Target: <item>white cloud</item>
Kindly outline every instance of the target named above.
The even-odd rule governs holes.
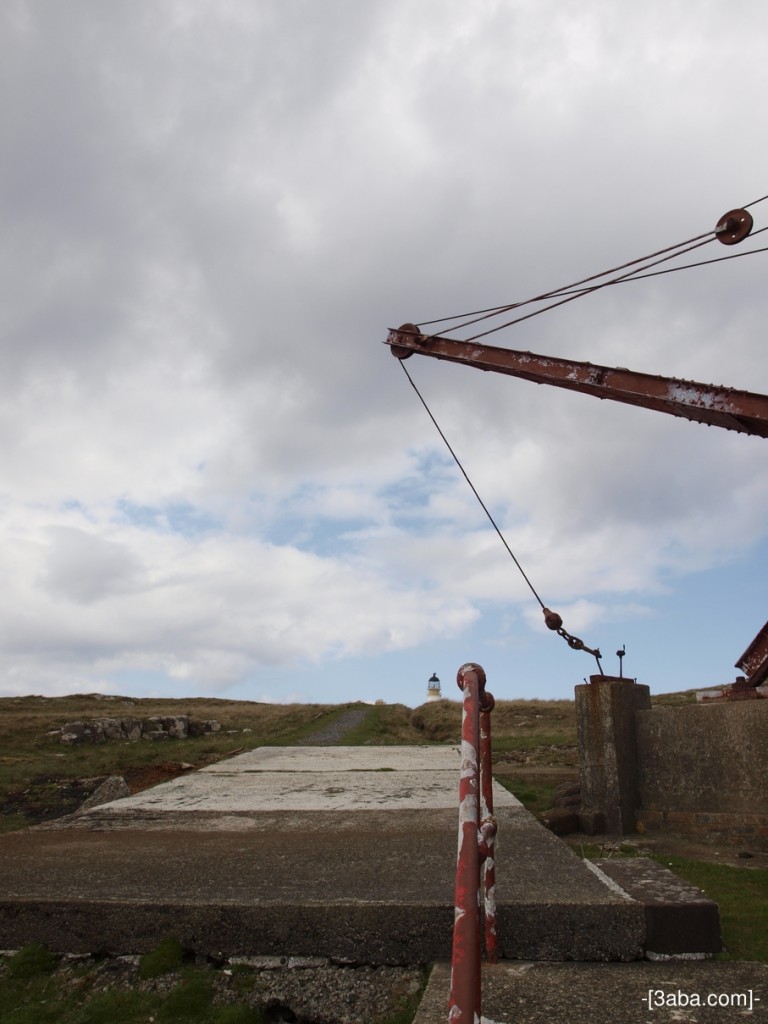
[[[260,4],[73,0],[64,9],[9,2],[0,14],[0,64],[4,98],[0,334],[0,569],[4,577],[0,689],[97,686],[134,669],[216,689],[250,677],[264,665],[303,665],[408,648],[469,630],[487,604],[528,607],[529,595],[382,342],[389,325],[520,299],[710,229],[725,209],[760,197],[765,144],[751,113],[768,80],[760,49],[768,14],[756,1],[741,9],[750,33],[723,8],[705,6],[692,24],[687,4],[655,1],[632,9],[587,2],[575,14],[554,3],[404,3]],[[726,564],[764,539],[768,476],[764,443],[521,382],[416,358],[408,365],[519,559],[545,598],[595,622],[619,609],[630,618],[689,571]],[[608,289],[491,339],[515,347],[765,391],[763,256]],[[728,255],[715,241],[695,257]]]

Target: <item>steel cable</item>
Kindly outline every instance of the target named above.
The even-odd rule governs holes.
[[[542,610],[546,626],[564,639],[572,650],[582,650],[595,657],[600,674],[603,675],[600,650],[587,647],[581,639],[570,634],[563,626],[562,618],[546,606],[517,558],[512,550],[490,511],[477,490],[460,460],[407,369],[403,360],[398,360],[410,384],[452,457],[454,461],[502,543]]]
[[[605,271],[521,301],[419,322],[421,327],[458,320],[463,321],[445,327],[434,336],[440,336],[444,330],[458,330],[513,310],[559,296],[567,296],[562,300],[464,339],[472,341],[538,315],[544,312],[606,287],[644,277],[654,276],[654,272],[644,273],[651,268],[715,240],[717,236],[717,228],[672,246],[667,247],[644,257],[627,262]],[[629,267],[636,268],[611,280],[585,288],[580,287]],[[720,262],[731,257],[723,257],[716,260],[706,261],[660,272],[665,273],[702,265],[707,262]],[[743,209],[756,205],[768,199],[768,194],[745,205]],[[751,234],[759,234],[764,228]]]

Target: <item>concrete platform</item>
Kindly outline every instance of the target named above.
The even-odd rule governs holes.
[[[483,968],[482,1021],[486,1024],[550,1024],[554,1021],[567,1021],[571,1024],[673,1024],[742,1024],[746,1021],[768,1021],[768,964],[701,961],[695,962],[645,963],[501,963]],[[445,1024],[450,990],[450,964],[440,963],[435,966],[413,1024]]]
[[[450,956],[456,850],[459,753],[456,747],[260,748],[128,798],[53,823],[0,837],[0,948],[16,948],[35,939],[59,951],[143,952],[171,932],[187,946],[204,954],[314,956],[382,964],[425,963]],[[497,883],[500,943],[505,957],[529,960],[630,960],[639,955],[645,932],[644,908],[575,856],[562,842],[548,832],[502,787],[494,787],[498,822]]]

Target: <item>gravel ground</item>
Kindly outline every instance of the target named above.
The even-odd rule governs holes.
[[[267,1023],[293,1022],[297,1024],[382,1024],[396,1015],[414,1011],[425,980],[424,968],[363,965],[342,965],[320,958],[260,958],[235,958],[205,971],[215,990],[214,1005],[245,1004],[260,1012]],[[154,979],[142,979],[139,974],[139,956],[110,957],[97,961],[85,956],[64,957],[51,976],[60,995],[76,990],[84,1005],[93,997],[123,990],[148,992],[166,996],[189,981],[182,973],[173,970]],[[0,986],[8,969],[0,952]]]

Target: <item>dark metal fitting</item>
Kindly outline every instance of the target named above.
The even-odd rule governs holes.
[[[404,340],[417,343],[423,339],[423,337],[418,326],[411,323],[405,323],[397,329],[390,329],[387,342],[390,346],[392,355],[401,360],[406,359],[413,355],[413,350],[396,344],[401,335],[407,336]]]
[[[466,663],[459,668],[457,675],[457,684],[460,690],[464,691],[465,685],[465,677],[468,673],[473,672],[477,674],[480,693],[482,694],[484,690],[486,682],[486,676],[482,667],[475,663]]]
[[[753,226],[753,219],[750,213],[743,209],[735,209],[724,214],[717,223],[715,230],[716,237],[722,244],[733,245],[740,242],[750,234]]]
[[[494,818],[490,817],[483,820],[478,829],[478,845],[479,859],[481,863],[485,862],[491,854],[492,841],[497,832],[497,824]]]
[[[543,608],[543,613],[546,626],[551,630],[559,630],[563,625],[563,620],[559,614],[547,608]]]
[[[481,712],[488,713],[492,712],[495,707],[495,699],[489,691],[483,691],[481,697],[479,709]]]
[[[482,820],[479,827],[479,831],[482,837],[486,840],[495,837],[498,831],[498,825],[496,819],[492,816],[488,816]]]

